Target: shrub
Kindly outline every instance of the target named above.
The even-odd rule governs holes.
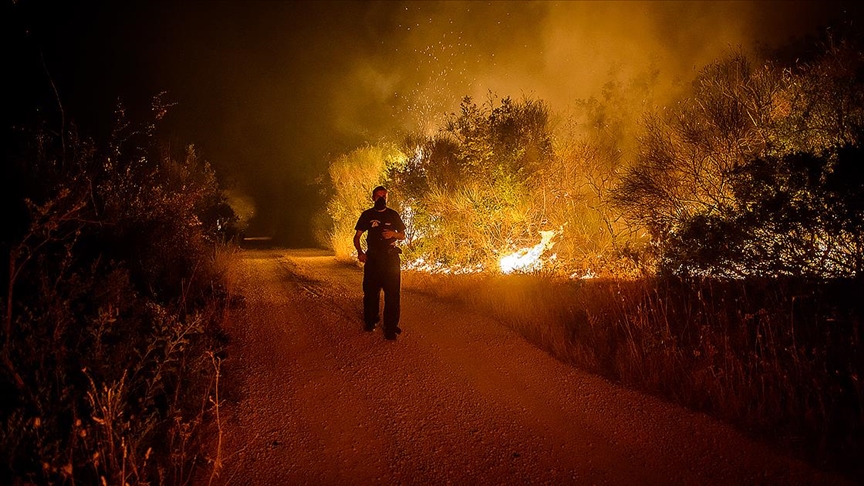
[[[615,199],[628,218],[649,229],[661,272],[725,277],[799,275],[831,278],[861,275],[861,257],[861,213],[860,191],[864,185],[860,170],[864,112],[860,73],[864,62],[859,45],[844,41],[829,45],[811,61],[786,68],[769,63],[755,69],[740,53],[710,65],[700,73],[691,96],[663,115],[656,114],[647,118],[638,159],[615,192]]]
[[[362,211],[371,207],[371,195],[374,187],[387,183],[387,172],[391,167],[404,163],[405,157],[397,147],[391,144],[382,144],[361,147],[332,161],[329,167],[329,185],[332,192],[326,209],[333,223],[328,240],[338,259],[348,260],[355,251],[351,240],[355,232],[354,227]]]
[[[234,218],[217,185],[215,175],[190,146],[180,158],[157,145],[152,123],[134,129],[121,112],[112,138],[104,151],[71,131],[58,138],[38,129],[18,156],[17,167],[29,216],[7,231],[3,244],[10,251],[8,281],[4,282],[2,367],[0,382],[4,397],[0,410],[0,475],[4,483],[185,483],[202,457],[200,442],[212,406],[206,399],[213,393],[214,370],[218,370],[218,353],[226,341],[219,327],[219,307],[225,302],[226,290],[214,257]],[[154,105],[157,121],[162,112]]]

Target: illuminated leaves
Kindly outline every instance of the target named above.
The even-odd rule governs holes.
[[[333,222],[332,232],[328,237],[329,242],[339,258],[346,258],[354,251],[351,238],[354,233],[354,226],[361,212],[371,206],[371,192],[374,187],[388,182],[386,179],[388,171],[397,170],[408,162],[408,157],[392,144],[380,144],[361,147],[332,161],[329,167],[329,182],[332,193],[327,205],[327,211]],[[390,206],[394,204],[396,200],[390,199]]]

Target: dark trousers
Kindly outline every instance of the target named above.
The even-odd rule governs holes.
[[[400,317],[400,295],[401,279],[399,254],[394,255],[370,256],[364,266],[363,288],[364,320],[367,327],[375,326],[379,319],[379,308],[380,294],[383,289],[384,296],[383,329],[385,333],[394,333],[397,327]]]

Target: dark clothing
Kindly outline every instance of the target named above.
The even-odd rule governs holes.
[[[385,335],[393,339],[398,331],[398,325],[400,317],[400,289],[401,285],[400,264],[400,250],[396,246],[397,240],[393,238],[384,240],[382,233],[384,229],[405,232],[405,226],[397,212],[388,208],[383,211],[368,209],[361,214],[354,229],[360,231],[366,231],[367,259],[364,267],[363,290],[364,320],[367,329],[372,329],[380,318],[379,310],[380,294],[383,289],[384,295],[383,330]]]
[[[398,254],[386,255],[380,256],[369,256],[364,266],[363,293],[364,321],[367,329],[373,328],[379,320],[379,310],[380,296],[382,289],[384,294],[383,330],[386,335],[391,335],[395,333],[400,319],[400,289],[401,285],[400,264],[400,258]]]
[[[401,232],[405,231],[405,226],[397,212],[387,207],[384,211],[378,211],[374,209],[367,209],[361,214],[354,230],[367,231],[367,256],[386,254],[390,250],[396,247],[396,239],[385,240],[382,235],[383,229],[388,229]]]

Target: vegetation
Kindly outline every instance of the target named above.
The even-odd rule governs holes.
[[[860,162],[864,115],[861,56],[857,37],[827,40],[817,56],[787,67],[771,61],[757,67],[738,51],[705,67],[673,110],[645,111],[631,158],[622,150],[630,141],[621,139],[630,124],[618,111],[626,104],[621,83],[606,85],[602,98],[581,102],[581,126],[554,122],[547,105],[539,100],[490,97],[481,107],[468,97],[437,134],[363,149],[332,163],[330,172],[331,216],[339,223],[368,206],[366,192],[378,184],[387,185],[410,224],[405,259],[416,268],[454,272],[497,271],[500,258],[541,242],[541,231],[554,231],[554,251],[546,252],[542,267],[553,274],[623,278],[659,274],[741,278],[751,276],[855,277],[861,275],[864,171]],[[333,227],[332,240],[338,257],[350,256],[349,230]],[[631,83],[634,94],[650,97],[650,76]]]
[[[405,258],[415,265],[430,269],[460,272],[497,269],[500,258],[523,247],[538,244],[541,230],[557,233],[555,244],[561,260],[556,271],[587,273],[633,271],[632,266],[622,260],[618,245],[628,231],[621,221],[614,221],[605,200],[616,176],[607,162],[617,156],[612,150],[583,143],[562,148],[557,155],[548,108],[545,103],[528,99],[517,101],[491,97],[480,107],[470,98],[463,98],[459,114],[453,114],[439,134],[428,138],[415,137],[400,144],[360,149],[333,162],[330,169],[331,202],[329,212],[334,222],[332,247],[340,258],[351,257],[350,230],[342,222],[355,221],[359,212],[368,207],[367,192],[381,183],[391,188],[391,205],[395,204],[409,225]],[[377,163],[365,157],[385,150],[390,154]]]
[[[839,471],[855,479],[864,476],[860,459],[864,444],[864,350],[861,331],[864,312],[860,297],[864,292],[861,281],[807,282],[790,278],[733,280],[656,278],[632,280],[584,280],[552,279],[538,275],[440,275],[408,271],[403,276],[404,288],[441,297],[480,313],[494,316],[558,359],[616,382],[715,416],[734,425],[752,437],[770,441],[783,450],[806,459],[820,467]]]
[[[848,277],[861,276],[862,234],[864,167],[861,162],[864,109],[860,75],[864,60],[854,44],[831,45],[823,55],[807,64],[783,70],[769,64],[756,70],[739,53],[705,68],[694,83],[694,93],[680,104],[681,110],[665,117],[649,116],[637,160],[615,192],[615,200],[626,215],[650,231],[660,272],[726,277],[789,275],[816,277]]]
[[[211,451],[202,450],[202,440],[212,431],[210,415],[218,409],[218,377],[224,337],[218,325],[228,297],[221,273],[226,254],[221,243],[229,239],[235,218],[218,187],[214,173],[191,146],[179,153],[157,142],[155,127],[166,108],[158,96],[153,103],[152,120],[136,126],[118,109],[112,138],[101,148],[72,129],[56,135],[45,128],[19,133],[15,155],[5,169],[17,209],[4,231],[2,246],[9,256],[3,286],[2,364],[0,373],[0,483],[128,484],[145,483],[186,484]]]
[[[354,251],[352,237],[355,231],[354,227],[361,212],[371,206],[372,190],[377,184],[368,187],[368,181],[375,181],[378,175],[404,162],[404,156],[392,145],[362,147],[342,156],[329,165],[329,175],[333,185],[331,197],[328,202],[328,213],[332,219],[332,228],[325,239],[331,248],[335,249],[337,256],[344,259]]]

